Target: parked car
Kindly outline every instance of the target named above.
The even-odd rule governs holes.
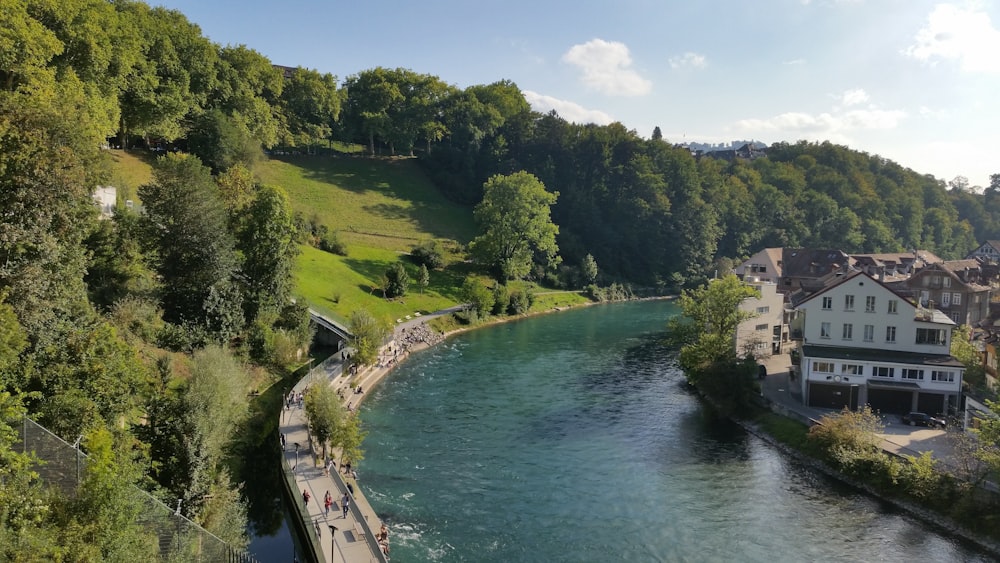
[[[901,421],[905,424],[908,424],[912,426],[922,425],[921,426],[945,428],[947,421],[943,418],[931,416],[925,413],[919,412],[911,412],[901,417]]]

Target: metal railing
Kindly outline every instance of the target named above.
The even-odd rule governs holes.
[[[234,547],[180,514],[144,490],[133,486],[135,495],[141,500],[143,508],[138,521],[150,535],[150,560],[198,562],[256,563],[256,559],[245,551]],[[46,486],[53,487],[68,495],[74,494],[82,480],[89,457],[77,447],[66,442],[29,418],[24,416],[15,447],[26,453],[31,452],[43,462],[32,467]]]

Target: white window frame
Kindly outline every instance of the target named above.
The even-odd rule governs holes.
[[[874,366],[872,372],[873,377],[886,378],[890,379],[894,378],[894,367],[884,366]]]
[[[958,292],[956,292],[952,294],[952,305],[956,306],[960,306],[962,302],[962,294]]]
[[[827,339],[831,338],[831,322],[822,322],[820,328],[820,338]]]
[[[863,341],[870,343],[874,341],[874,325],[867,324],[869,325],[864,325]]]
[[[866,296],[866,303],[865,312],[874,313],[876,309],[876,296]]]
[[[853,323],[844,323],[842,329],[842,340],[853,340]]]
[[[824,296],[823,298],[822,296],[822,309],[825,310],[831,310],[832,308],[832,297],[828,296]]]
[[[920,369],[912,368],[902,368],[901,379],[908,380],[924,380],[924,370]]]
[[[888,308],[887,310],[888,314],[898,314],[898,300],[893,299],[888,301]]]
[[[855,302],[854,295],[848,293],[845,297],[845,301],[844,310],[847,311],[853,311]]]
[[[886,343],[896,343],[896,326],[886,326]]]

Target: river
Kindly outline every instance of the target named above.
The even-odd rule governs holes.
[[[801,466],[737,426],[716,418],[684,385],[672,351],[664,343],[666,319],[677,311],[668,301],[645,301],[583,308],[472,331],[412,356],[371,392],[359,413],[370,435],[365,443],[366,458],[360,465],[360,483],[371,504],[390,527],[393,562],[444,561],[988,561],[993,559],[960,541]]]

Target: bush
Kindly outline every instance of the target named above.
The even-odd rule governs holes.
[[[494,303],[491,311],[493,315],[500,315],[505,313],[508,308],[510,301],[510,293],[508,288],[506,285],[498,283],[493,290]]]
[[[319,248],[324,251],[341,256],[347,256],[348,252],[346,244],[340,239],[337,232],[329,232],[323,236],[319,241]]]
[[[462,290],[462,296],[470,305],[472,310],[474,310],[478,319],[485,318],[493,308],[494,300],[492,291],[477,279],[470,277],[465,280]]]
[[[438,242],[434,240],[429,240],[414,246],[411,251],[411,257],[417,265],[423,265],[429,269],[441,269],[444,265],[444,261],[443,252]]]
[[[393,298],[405,295],[408,289],[410,281],[409,276],[404,265],[400,262],[396,262],[386,271],[385,275],[386,279],[385,294],[387,298]]]
[[[507,313],[510,315],[515,315],[527,313],[530,309],[534,301],[534,296],[530,291],[524,290],[516,290],[511,292],[510,291],[509,303],[507,307]]]

